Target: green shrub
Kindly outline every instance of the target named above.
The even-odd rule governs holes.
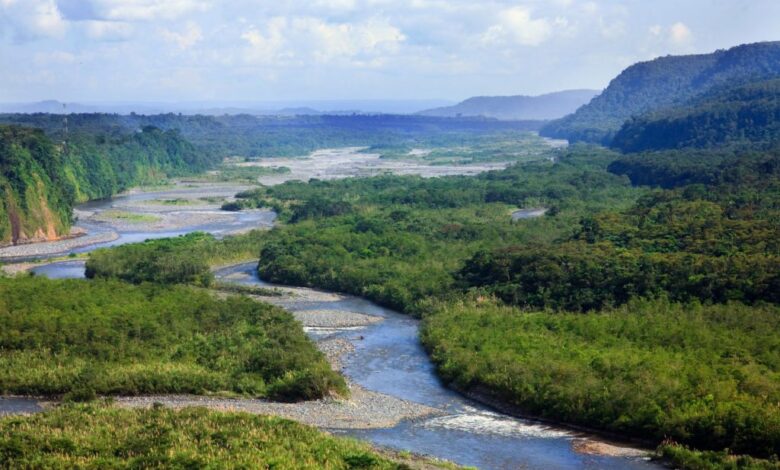
[[[332,371],[322,355],[308,339],[292,315],[282,309],[235,296],[220,301],[207,292],[188,287],[145,284],[137,286],[116,281],[52,280],[32,276],[0,280],[0,394],[63,395],[73,401],[87,400],[97,395],[130,395],[164,393],[206,393],[229,392],[261,397],[273,395],[277,399],[296,400],[319,398],[331,392],[342,393],[346,391],[343,378]]]
[[[239,413],[228,413],[209,411],[203,408],[186,408],[179,411],[160,407],[132,410],[97,404],[83,405],[66,405],[36,415],[0,418],[0,465],[9,468],[113,468],[120,469],[143,468],[273,468],[282,470],[370,468],[380,470],[405,468],[379,455],[366,445],[353,440],[335,437],[307,426],[283,419]]]

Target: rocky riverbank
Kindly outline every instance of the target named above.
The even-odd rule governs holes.
[[[191,396],[165,396],[123,397],[115,400],[120,406],[135,407],[148,407],[158,403],[176,408],[191,406],[202,406],[219,410],[238,411],[279,416],[322,428],[333,429],[363,429],[390,428],[407,419],[419,418],[442,413],[437,409],[377,392],[370,391],[350,381],[347,376],[350,398],[330,397],[319,400],[294,403],[283,403],[252,399]],[[325,355],[334,369],[341,370],[342,357],[354,350],[353,341],[360,341],[358,332],[354,338],[334,338],[330,335],[361,328],[382,321],[381,317],[354,312],[335,310],[304,310],[292,312],[296,319],[302,323],[303,327],[313,333],[317,346]],[[293,287],[276,289],[283,295],[269,297],[251,296],[259,300],[286,306],[303,302],[332,301],[340,299],[340,295]]]
[[[0,262],[3,258],[7,259],[28,258],[50,256],[66,253],[72,250],[92,245],[114,241],[119,238],[119,233],[108,229],[105,231],[89,233],[81,236],[66,238],[55,241],[8,246],[0,248]]]

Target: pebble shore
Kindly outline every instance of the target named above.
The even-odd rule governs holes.
[[[238,411],[279,416],[326,429],[364,429],[393,427],[403,420],[441,414],[437,409],[366,389],[348,381],[350,398],[330,397],[318,400],[295,403],[282,403],[256,399],[191,396],[153,396],[116,398],[116,404],[128,407],[149,407],[156,403],[176,408],[191,406],[202,406],[218,410]],[[353,312],[334,310],[305,310],[292,312],[296,319],[302,323],[305,329],[322,328],[336,332],[363,327],[382,321],[380,317]],[[251,296],[255,299],[286,306],[303,302],[329,301],[338,300],[341,296],[309,289],[289,287],[279,289],[283,295],[271,297]],[[354,351],[353,339],[331,338],[326,334],[315,340],[318,348],[323,352],[333,368],[340,371],[343,356]],[[233,279],[241,278],[242,274],[236,274]]]

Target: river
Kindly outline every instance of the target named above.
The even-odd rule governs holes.
[[[350,381],[366,389],[436,409],[436,414],[402,421],[390,427],[370,429],[348,429],[328,428],[332,433],[352,436],[383,446],[424,454],[449,460],[459,464],[488,469],[610,469],[645,470],[662,468],[634,449],[610,446],[598,437],[525,419],[520,419],[496,412],[445,387],[436,376],[434,367],[418,340],[419,324],[417,320],[353,296],[339,295],[327,300],[318,299],[286,302],[281,305],[293,312],[317,310],[355,312],[381,317],[382,321],[365,327],[356,332],[354,328],[320,330],[312,329],[308,332],[316,342],[324,335],[346,339],[355,348],[342,359],[342,371]],[[224,224],[199,223],[189,226],[180,226],[175,230],[135,231],[119,231],[120,237],[113,241],[73,250],[88,251],[100,246],[108,246],[202,230],[217,234],[226,233]],[[33,268],[34,273],[54,278],[84,278],[84,262],[75,260],[43,265]],[[223,280],[253,285],[273,286],[260,280],[254,262],[221,269],[216,275]],[[35,399],[0,397],[0,414],[23,413],[40,410]],[[259,213],[246,217],[236,214],[229,224],[231,230],[253,226],[266,226],[274,219],[272,214]],[[128,207],[130,202],[170,196],[170,192],[122,196],[118,201]],[[581,451],[590,443],[603,444],[606,448],[620,451],[621,455],[598,455]],[[117,200],[94,203],[82,208],[93,212],[116,206]]]
[[[320,310],[354,312],[381,317],[382,321],[358,330],[353,328],[316,330],[309,333],[315,341],[326,335],[330,339],[338,337],[351,342],[355,349],[344,358],[342,371],[351,381],[367,389],[434,408],[439,412],[432,416],[403,421],[392,427],[373,429],[327,429],[336,434],[347,435],[380,445],[446,459],[460,464],[486,469],[608,469],[645,470],[662,468],[634,449],[618,447],[625,455],[594,455],[576,451],[582,443],[604,443],[599,437],[526,419],[520,419],[494,411],[445,387],[437,377],[433,366],[418,339],[418,320],[353,296],[340,295],[334,300],[287,300],[280,304],[293,312]],[[284,287],[262,281],[258,278],[255,261],[221,269],[215,274],[223,281],[266,287]],[[84,261],[68,261],[35,267],[33,272],[53,278],[84,278]],[[34,400],[4,399],[0,404],[6,411],[27,412],[37,409]]]

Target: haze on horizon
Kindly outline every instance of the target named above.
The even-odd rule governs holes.
[[[484,2],[433,0],[296,0],[277,4],[245,0],[0,0],[0,102],[19,102],[52,99],[80,102],[115,102],[194,101],[245,102],[298,100],[461,99],[476,95],[536,94],[574,88],[603,89],[611,78],[632,63],[668,54],[703,53],[744,43],[779,39],[780,2],[773,0],[694,0],[686,1],[552,0],[488,1]]]

